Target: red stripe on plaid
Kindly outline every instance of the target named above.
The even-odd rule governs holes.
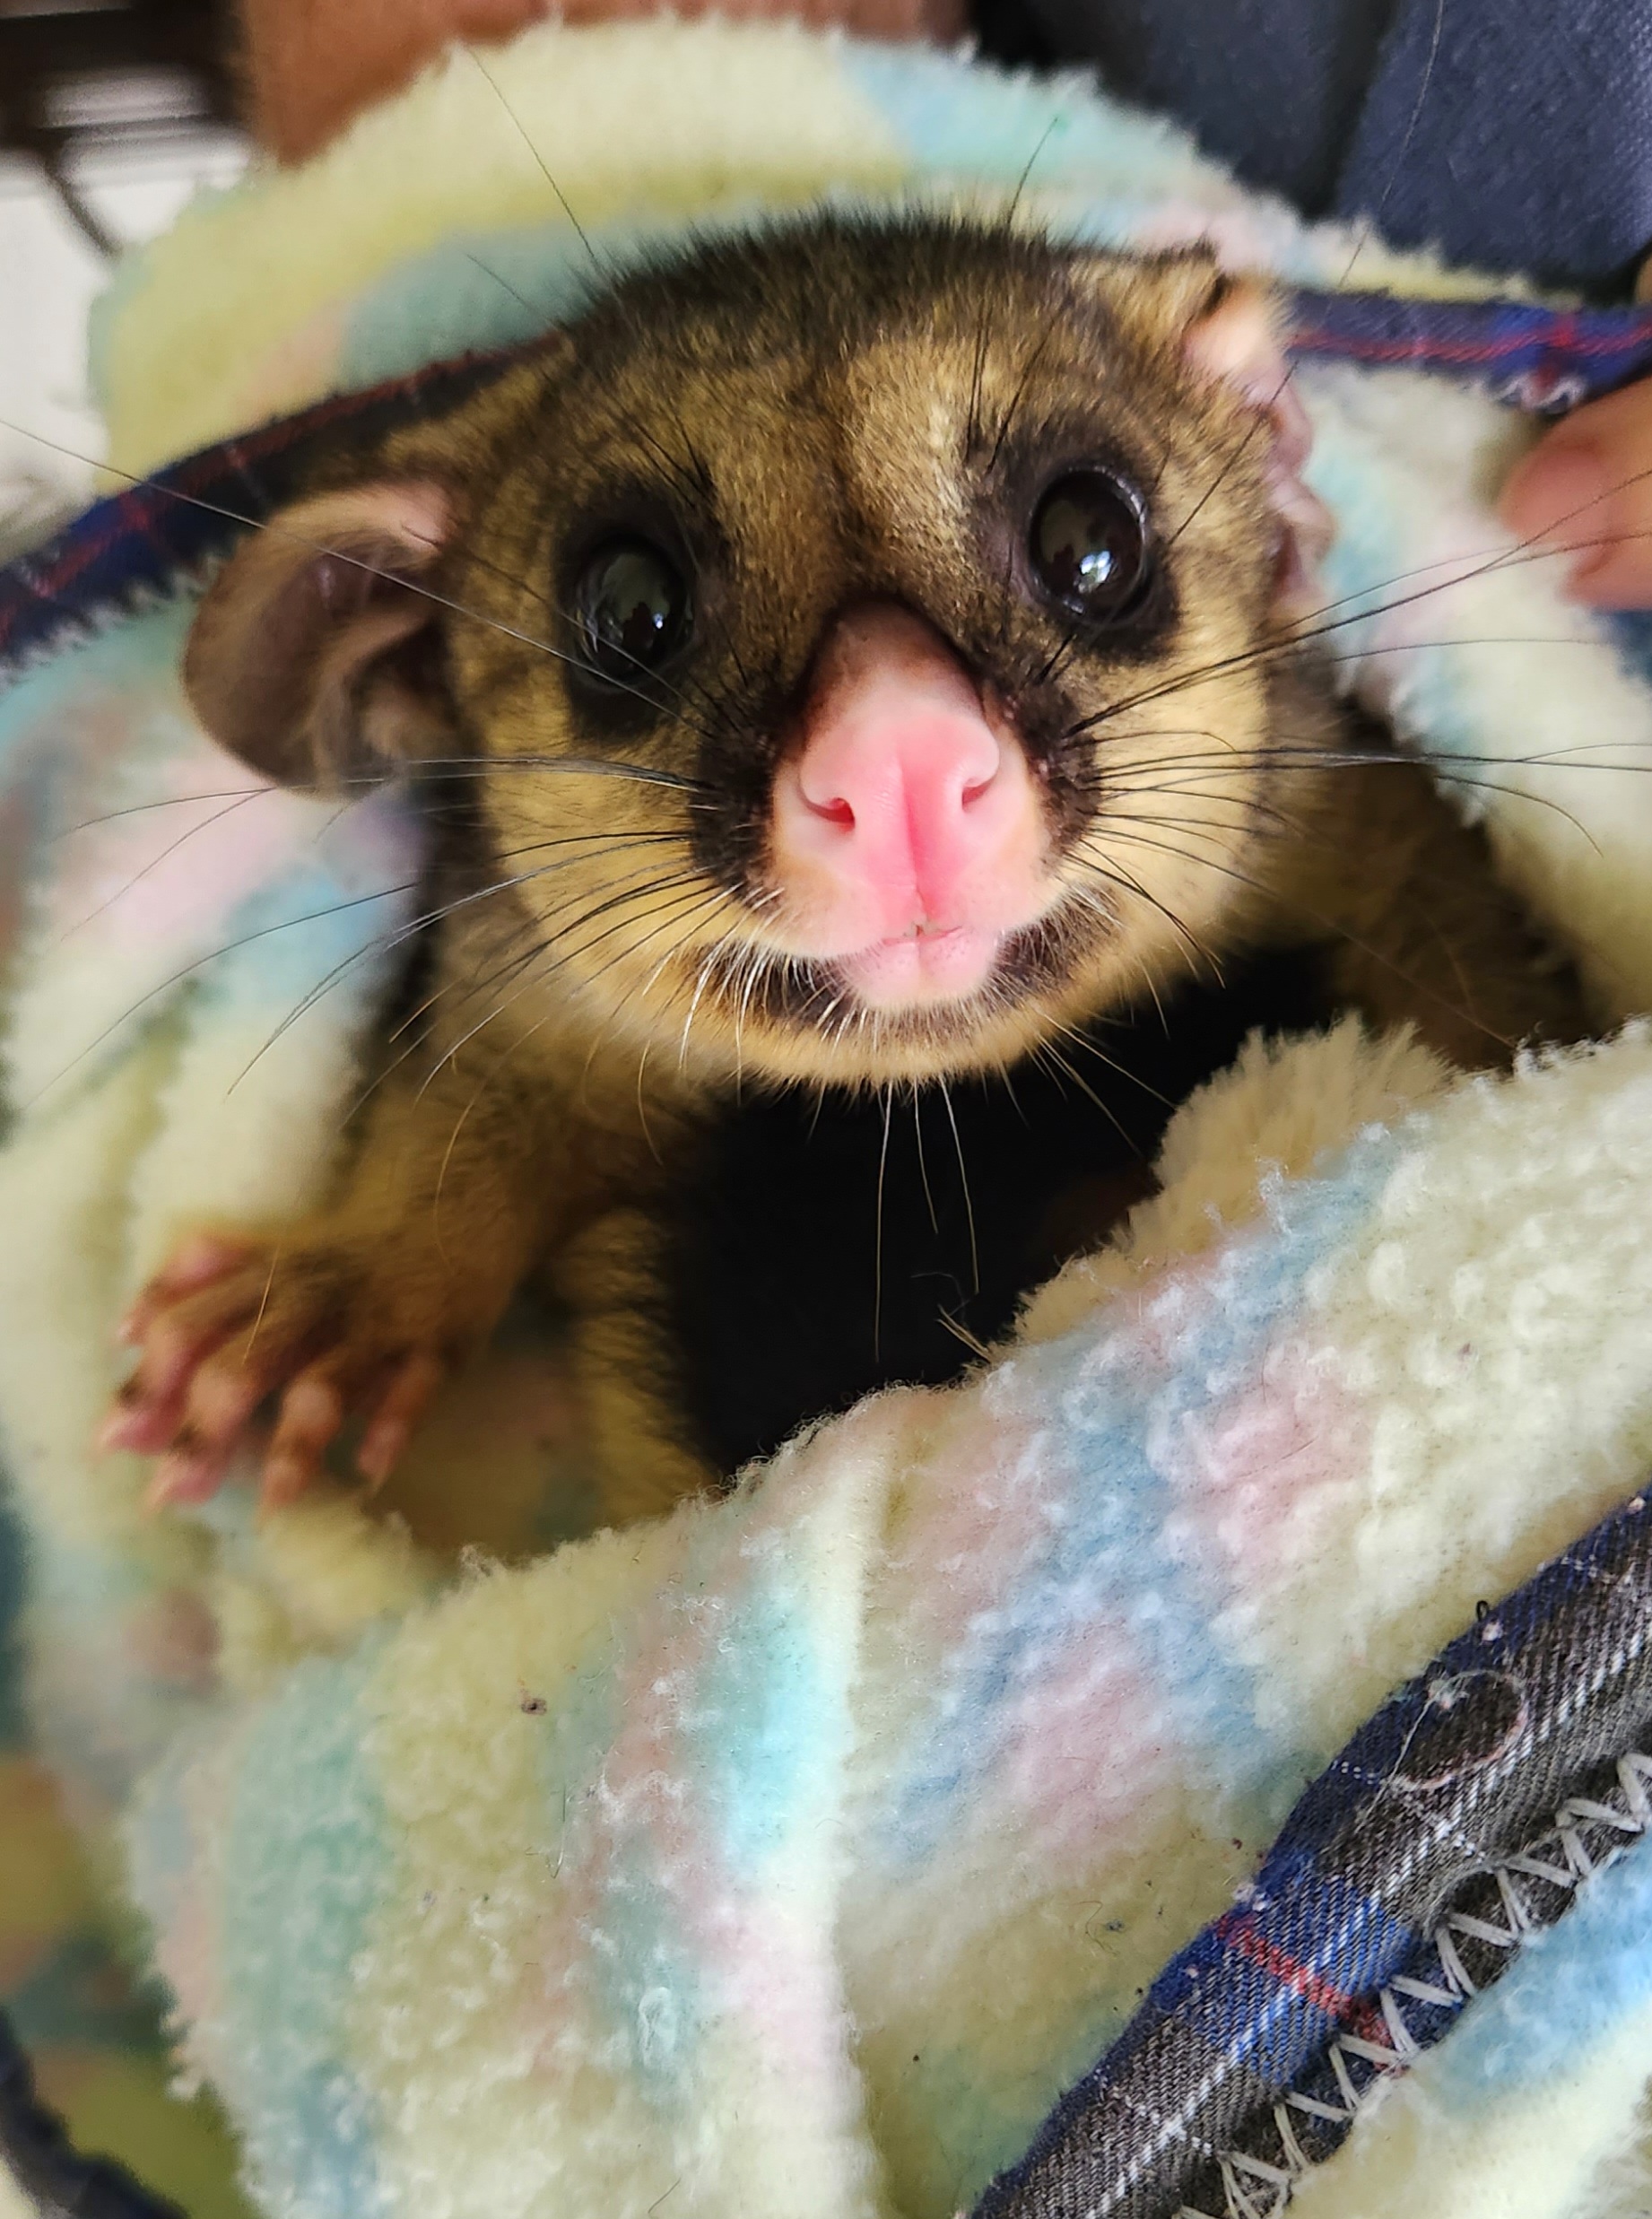
[[[1561,326],[1558,323],[1552,331],[1529,330],[1499,339],[1478,338],[1457,340],[1426,338],[1417,335],[1393,340],[1361,337],[1308,326],[1293,328],[1288,343],[1293,351],[1317,352],[1375,361],[1448,361],[1467,365],[1492,361],[1510,354],[1572,352],[1583,359],[1633,351],[1652,344],[1652,331],[1645,327],[1586,339],[1563,343],[1556,335]]]
[[[1347,2019],[1355,2008],[1357,1998],[1290,1955],[1248,1920],[1237,1918],[1231,1924],[1223,1923],[1221,1936],[1224,1945],[1250,1961],[1315,2007],[1340,2022]]]

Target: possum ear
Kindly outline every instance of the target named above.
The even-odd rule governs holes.
[[[1226,387],[1262,420],[1266,445],[1263,454],[1269,500],[1279,532],[1274,609],[1287,617],[1300,614],[1317,599],[1317,568],[1334,537],[1334,519],[1300,475],[1311,451],[1311,427],[1294,389],[1278,328],[1280,306],[1273,291],[1254,277],[1231,277],[1207,263],[1204,292],[1183,326],[1182,353],[1197,378]]]
[[[448,498],[433,484],[412,482],[373,484],[317,497],[283,511],[244,541],[204,595],[183,659],[185,690],[207,731],[248,766],[280,785],[316,790],[350,790],[443,744],[451,732],[440,683],[422,646],[440,605],[418,587],[440,558],[454,526]]]
[[[1208,242],[1202,240],[1150,256],[1087,253],[1078,266],[1079,279],[1109,312],[1157,352],[1184,361],[1198,383],[1224,389],[1257,421],[1253,448],[1263,464],[1277,541],[1274,614],[1291,622],[1317,603],[1317,569],[1334,535],[1331,516],[1301,479],[1311,445],[1309,423],[1293,388],[1281,334],[1282,305],[1278,291],[1265,279],[1230,273]]]

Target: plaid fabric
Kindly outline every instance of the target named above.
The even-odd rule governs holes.
[[[325,459],[458,404],[486,380],[546,343],[542,338],[520,347],[438,364],[370,390],[333,398],[236,439],[210,448],[91,508],[47,545],[0,570],[0,685],[84,630],[171,589],[299,492]],[[1296,358],[1408,367],[1470,380],[1523,407],[1559,413],[1652,370],[1652,308],[1561,311],[1515,302],[1419,301],[1389,295],[1302,292],[1293,297],[1291,350]]]
[[[1526,409],[1558,414],[1652,371],[1652,307],[1563,310],[1510,300],[1475,302],[1408,300],[1385,293],[1301,292],[1295,296],[1291,347],[1296,358],[1347,360],[1375,367],[1400,366],[1465,379]]]
[[[1171,2219],[1171,2214],[1246,2219],[1281,2208],[1295,2180],[1340,2145],[1369,2092],[1448,2032],[1467,1999],[1506,1971],[1521,1939],[1552,1924],[1572,1902],[1578,1884],[1652,1823],[1652,1760],[1638,1750],[1652,1720],[1652,1511],[1639,1495],[1450,1645],[1363,1727],[1304,1794],[1242,1898],[1167,1966],[1124,2034],[1050,2114],[1026,2157],[987,2189],[973,2219]]]
[[[135,608],[151,595],[166,594],[305,489],[325,460],[356,447],[366,448],[400,427],[435,416],[465,399],[488,379],[546,343],[540,339],[525,347],[439,363],[361,392],[337,396],[232,440],[212,447],[90,508],[52,540],[0,571],[0,686],[94,624]]]

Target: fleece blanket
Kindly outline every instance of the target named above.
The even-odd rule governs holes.
[[[144,1517],[142,1464],[87,1449],[116,1376],[112,1319],[181,1225],[201,1214],[292,1208],[318,1186],[417,879],[418,830],[394,793],[342,810],[264,788],[213,750],[183,707],[177,666],[198,581],[180,561],[53,633],[0,701],[7,1133],[0,1156],[0,1438],[24,1557],[29,1736],[131,1907],[169,1997],[179,2075],[227,2110],[254,2203],[283,2219],[604,2213],[617,2219],[922,2219],[1017,2209],[1017,2166],[1063,2092],[1090,2084],[1143,2130],[1116,2163],[1071,2106],[1037,2145],[1054,2210],[1262,2212],[1289,2192],[1327,2219],[1396,2211],[1541,2219],[1648,2206],[1639,2117],[1652,2049],[1652,1856],[1631,1846],[1646,1825],[1638,1503],[1652,1446],[1652,1037],[1625,1020],[1652,1002],[1652,684],[1635,630],[1587,614],[1495,526],[1488,499],[1526,431],[1482,388],[1429,371],[1319,361],[1299,373],[1317,441],[1309,476],[1339,523],[1323,590],[1347,679],[1431,760],[1588,981],[1607,1043],[1458,1088],[1406,1040],[1257,1042],[1171,1125],[1155,1199],[1030,1304],[1015,1342],[952,1391],[896,1390],[795,1444],[728,1497],[622,1533],[584,1533],[578,1437],[552,1349],[525,1318],[448,1394],[378,1515],[341,1487],[257,1526],[241,1487],[192,1516]],[[543,330],[630,258],[829,196],[980,206],[1117,244],[1202,237],[1294,284],[1481,300],[1487,285],[1244,195],[1176,134],[1085,89],[774,27],[663,23],[535,31],[486,60],[460,53],[315,162],[201,204],[117,282],[99,334],[115,471],[138,474],[274,414]],[[1369,1714],[1422,1675],[1338,1769],[1343,1856],[1292,1806]],[[1454,1784],[1547,1752],[1512,1836]],[[1385,1864],[1368,1787],[1443,1795]],[[1268,2134],[1237,2147],[1198,2106],[1242,2075]],[[1448,1849],[1503,1909],[1421,1893]]]

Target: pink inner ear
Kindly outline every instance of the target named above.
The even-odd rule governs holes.
[[[276,513],[265,530],[249,534],[206,593],[189,639],[184,666],[185,688],[204,726],[220,743],[265,778],[296,788],[330,789],[346,771],[383,775],[396,761],[423,749],[431,726],[430,706],[386,666],[383,685],[367,683],[391,651],[428,622],[436,603],[418,591],[456,526],[454,504],[443,488],[421,480],[369,483],[318,495]]]
[[[331,521],[335,515],[339,546],[353,553],[353,542],[364,538],[382,539],[388,548],[405,551],[404,556],[387,561],[384,568],[404,567],[414,572],[428,566],[441,552],[454,527],[450,500],[440,487],[424,481],[393,482],[358,488],[347,494],[335,497],[327,509],[318,503],[310,513],[319,520]]]
[[[1189,327],[1183,345],[1187,361],[1196,371],[1213,380],[1228,384],[1256,406],[1265,409],[1288,376],[1267,297],[1253,283],[1230,283],[1215,305]]]
[[[1335,533],[1332,515],[1300,477],[1311,450],[1311,428],[1294,387],[1268,297],[1255,284],[1241,281],[1231,283],[1213,309],[1189,327],[1184,344],[1185,358],[1198,375],[1226,386],[1265,419],[1269,443],[1266,466],[1270,500],[1281,530],[1275,606],[1282,615],[1300,615],[1318,601],[1317,568]]]

